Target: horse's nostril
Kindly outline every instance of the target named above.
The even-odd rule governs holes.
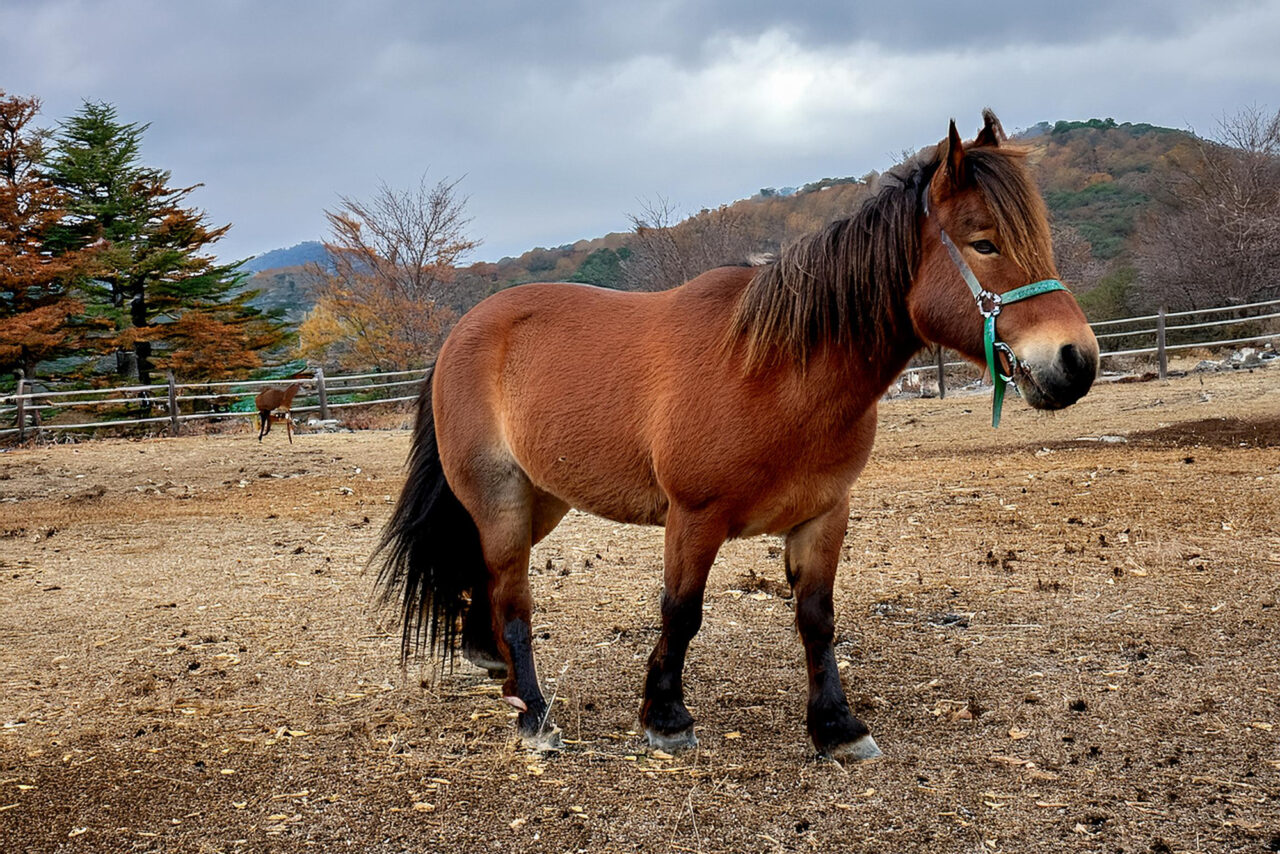
[[[1063,370],[1068,375],[1073,375],[1090,371],[1093,366],[1092,361],[1087,354],[1074,344],[1066,344],[1061,347],[1059,354],[1059,360]]]

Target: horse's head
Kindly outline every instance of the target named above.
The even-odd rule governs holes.
[[[985,125],[974,141],[965,147],[952,121],[947,139],[938,145],[938,164],[927,187],[920,222],[920,266],[908,296],[908,309],[915,331],[922,339],[957,350],[967,358],[1014,380],[1025,399],[1038,409],[1060,409],[1086,394],[1097,374],[1099,357],[1098,343],[1075,299],[1058,282],[1044,203],[1025,166],[1021,152],[1006,145],[1000,123],[990,111],[984,111]],[[994,376],[998,392],[1004,391],[999,376]]]

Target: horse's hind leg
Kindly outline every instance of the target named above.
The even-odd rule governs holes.
[[[508,673],[507,666],[499,649],[494,628],[493,613],[487,591],[479,591],[473,594],[472,600],[463,623],[462,638],[462,649],[464,657],[477,666],[487,670],[491,678],[506,680]],[[564,501],[538,490],[533,508],[531,544],[536,545],[555,527],[570,507]]]
[[[258,439],[260,443],[264,435],[269,431],[270,425],[269,412],[263,412],[259,411],[259,421],[260,429]]]
[[[492,636],[497,653],[507,672],[503,686],[504,699],[519,710],[517,729],[527,745],[540,749],[558,749],[559,735],[550,719],[549,709],[537,680],[532,649],[532,599],[528,574],[535,513],[535,491],[524,472],[511,460],[500,461],[491,459],[477,463],[473,456],[470,468],[451,484],[476,523],[489,576],[487,593]]]
[[[507,665],[498,647],[488,589],[474,591],[463,622],[461,638],[461,648],[463,656],[471,663],[488,671],[489,676],[494,679],[505,680],[508,675]]]
[[[724,526],[673,507],[669,510],[666,525],[664,567],[664,588],[661,601],[662,633],[650,657],[640,718],[650,744],[667,750],[696,746],[692,717],[684,703],[682,674],[688,645],[701,626],[703,600],[708,573],[726,533]]]
[[[861,760],[878,757],[880,752],[864,723],[852,715],[840,678],[833,650],[834,627],[833,584],[848,517],[848,504],[846,499],[825,514],[796,527],[787,536],[785,550],[786,573],[795,595],[796,624],[805,648],[809,681],[807,730],[819,753],[841,760]]]

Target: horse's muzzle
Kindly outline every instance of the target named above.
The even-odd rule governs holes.
[[[1083,397],[1091,386],[1098,374],[1099,358],[1096,348],[1086,348],[1069,342],[1057,349],[1052,358],[1045,360],[1030,358],[1020,359],[1015,378],[1022,396],[1036,409],[1053,410],[1065,408]]]

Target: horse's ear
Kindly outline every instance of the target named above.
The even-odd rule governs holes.
[[[999,120],[991,109],[987,108],[983,112],[984,126],[975,139],[975,146],[984,146],[997,147],[1002,142],[1007,141],[1007,136]]]
[[[968,177],[963,145],[955,123],[954,118],[950,123],[947,145],[946,158],[946,171],[952,189],[960,189],[966,184]]]

